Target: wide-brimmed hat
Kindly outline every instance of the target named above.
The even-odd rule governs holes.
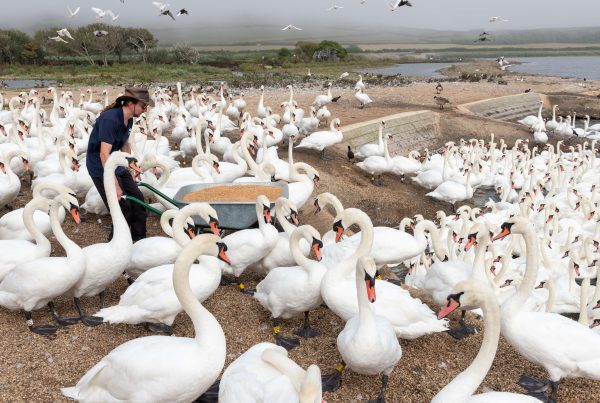
[[[116,98],[115,102],[118,104],[122,101],[131,100],[142,102],[149,106],[154,106],[154,102],[150,97],[148,90],[144,88],[126,88],[123,94]]]

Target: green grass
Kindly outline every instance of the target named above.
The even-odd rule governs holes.
[[[375,61],[350,57],[345,61],[334,63],[304,63],[282,62],[276,59],[263,61],[231,58],[221,56],[218,60],[213,58],[205,64],[188,65],[174,64],[139,64],[127,63],[119,64],[115,63],[111,66],[71,65],[4,65],[0,66],[0,79],[34,79],[55,80],[66,85],[104,85],[128,83],[159,83],[180,81],[187,83],[196,83],[217,80],[234,80],[240,83],[249,82],[280,82],[303,79],[310,68],[312,75],[334,78],[338,77],[343,72],[363,68],[371,68],[391,65],[395,63],[391,61]],[[243,71],[243,77],[237,77],[233,75],[233,71]],[[230,67],[218,67],[211,64],[222,64]],[[265,64],[273,68],[264,68]]]

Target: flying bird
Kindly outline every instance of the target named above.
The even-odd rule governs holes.
[[[91,7],[92,11],[95,13],[97,18],[100,19],[104,18],[107,14],[111,17],[113,21],[114,21],[119,18],[119,15],[115,15],[111,10],[107,9],[108,10],[103,10],[95,7]]]
[[[398,8],[403,6],[407,6],[412,7],[412,4],[407,0],[393,0],[393,2],[388,2],[388,3],[390,7],[390,11],[394,11]]]
[[[102,37],[108,35],[108,31],[102,30],[95,30],[94,33],[95,36],[98,37]]]
[[[56,30],[57,34],[61,37],[65,37],[68,38],[72,40],[74,40],[70,33],[67,29],[68,28],[64,28],[57,31]]]
[[[499,21],[504,22],[508,22],[508,20],[504,19],[503,18],[498,16],[493,16],[495,17],[489,17],[489,22],[497,22]]]
[[[69,43],[60,36],[55,36],[57,37],[48,37],[48,39],[53,40],[56,42],[58,42]]]
[[[490,40],[487,36],[483,36],[478,38],[473,42],[481,42],[488,41]]]
[[[165,15],[170,16],[174,21],[175,19],[175,18],[169,9],[170,4],[166,3],[154,2],[151,3],[158,8],[160,12],[159,16],[160,15]]]
[[[184,15],[189,15],[188,11],[184,8],[180,10],[177,15],[178,17]]]
[[[287,27],[282,28],[282,30],[300,30],[298,31],[302,30],[302,29],[291,24],[289,25],[285,26]]]
[[[80,7],[77,7],[75,11],[72,11],[68,5],[67,8],[69,12],[69,18],[73,18],[80,10]]]
[[[328,9],[325,10],[328,11],[329,11],[341,9],[345,8],[343,6],[333,5],[333,6],[328,8]]]

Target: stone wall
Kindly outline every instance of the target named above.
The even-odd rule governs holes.
[[[410,151],[414,149],[420,149],[440,135],[439,117],[437,113],[430,111],[419,111],[415,112],[407,112],[388,116],[378,119],[362,122],[340,128],[344,135],[344,140],[343,144],[350,145],[356,150],[362,145],[369,143],[377,143],[378,128],[381,120],[385,120],[384,134],[389,133],[393,135],[393,139],[388,142],[390,154],[395,155],[399,154],[405,155]]]
[[[466,113],[472,113],[479,116],[506,121],[514,122],[528,115],[537,115],[540,101],[545,100],[545,96],[537,93],[526,93],[522,94],[501,97],[464,104],[457,106],[459,110]]]

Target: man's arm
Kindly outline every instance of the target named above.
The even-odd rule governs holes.
[[[108,143],[102,141],[100,145],[100,157],[103,168],[105,166],[106,162],[109,157],[112,150],[112,144]]]

